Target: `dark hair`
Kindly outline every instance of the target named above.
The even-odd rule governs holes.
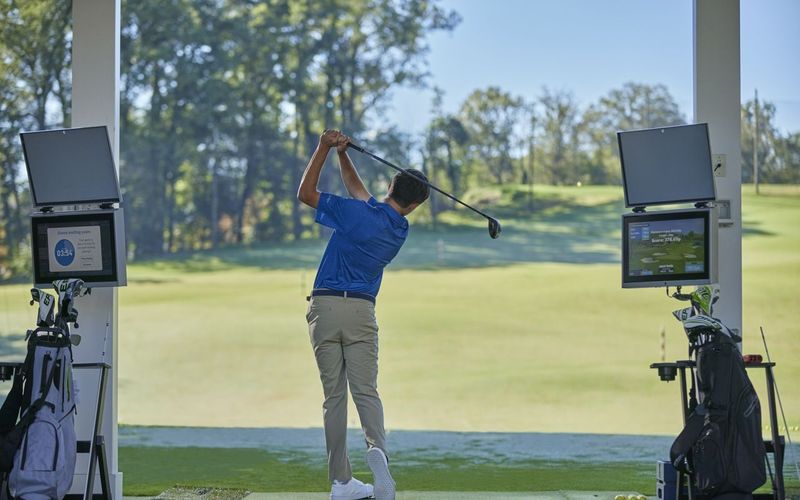
[[[413,203],[421,204],[428,198],[430,191],[428,186],[418,179],[421,179],[428,183],[427,177],[421,171],[414,169],[407,169],[406,172],[400,172],[395,175],[393,179],[393,186],[389,196],[405,209]]]

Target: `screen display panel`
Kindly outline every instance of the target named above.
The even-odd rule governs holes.
[[[34,283],[48,283],[58,279],[79,278],[88,283],[118,281],[117,251],[115,237],[115,221],[113,212],[80,214],[32,216]]]
[[[694,283],[711,282],[712,278],[713,251],[711,243],[710,211],[706,210],[693,210],[657,213],[631,214],[623,216],[622,275],[623,286],[654,286]]]
[[[106,126],[20,133],[33,200],[36,207],[76,204],[101,203],[112,203],[121,201],[117,176]]]
[[[618,141],[622,170],[626,207],[633,207],[708,201],[716,200],[716,195],[707,123],[619,132]]]

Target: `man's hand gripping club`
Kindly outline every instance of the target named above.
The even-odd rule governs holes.
[[[350,138],[337,130],[327,129],[320,137],[319,142],[305,170],[297,195],[299,201],[313,208],[318,206],[320,194],[318,186],[321,170],[331,148],[336,148],[339,160],[342,179],[345,186],[351,197],[365,201],[371,197],[347,153]]]

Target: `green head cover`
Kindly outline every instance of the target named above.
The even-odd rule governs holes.
[[[711,285],[704,285],[702,286],[698,286],[695,291],[691,295],[691,302],[700,312],[700,313],[708,316],[712,316],[713,306],[718,297],[718,292]]]

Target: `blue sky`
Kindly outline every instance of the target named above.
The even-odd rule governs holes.
[[[581,106],[588,105],[610,90],[630,81],[666,85],[688,119],[692,113],[692,0],[444,0],[441,5],[459,11],[463,22],[451,33],[437,33],[430,37],[430,83],[445,90],[444,110],[454,111],[472,90],[494,85],[531,100],[540,94],[543,87],[572,91]],[[752,99],[754,89],[758,88],[760,98],[773,102],[777,108],[776,123],[784,131],[800,131],[800,0],[741,0],[741,79],[742,101]],[[431,91],[401,88],[395,94],[389,116],[405,130],[420,131],[430,118]]]

